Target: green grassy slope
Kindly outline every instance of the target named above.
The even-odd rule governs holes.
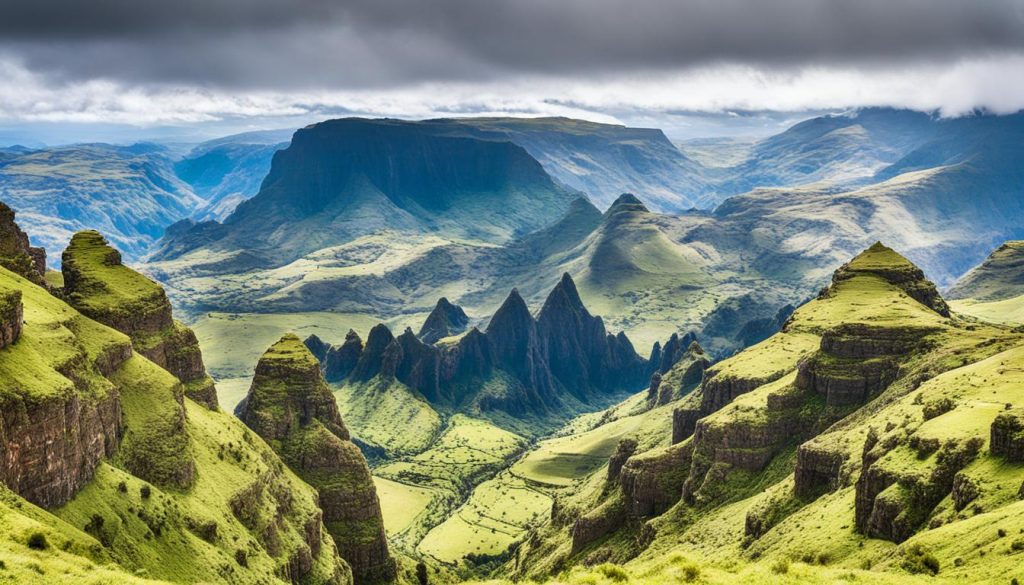
[[[946,319],[908,294],[920,295],[919,286],[900,282],[905,267],[885,255],[870,251],[847,266],[827,294],[799,309],[782,333],[712,368],[702,388],[674,405],[682,409],[698,405],[703,397],[736,384],[709,384],[731,369],[741,381],[779,370],[784,373],[730,398],[727,405],[698,421],[696,435],[683,439],[678,448],[693,449],[692,462],[681,469],[688,478],[681,500],[660,517],[622,515],[621,527],[576,549],[569,534],[580,529],[579,517],[593,523],[613,512],[621,487],[604,479],[604,467],[573,484],[573,494],[558,498],[559,513],[546,525],[525,536],[517,558],[504,568],[562,583],[761,582],[825,583],[1008,582],[1019,575],[1024,552],[1024,509],[1017,496],[1024,482],[1024,465],[994,452],[988,438],[995,418],[1021,404],[1024,338],[1014,331],[956,318]],[[843,380],[870,380],[886,358],[854,357],[884,338],[915,348],[898,358],[900,368],[861,403],[839,402]],[[627,467],[644,458],[667,461],[664,444],[642,445]],[[770,351],[787,337],[808,340],[797,353]],[[829,381],[827,394],[803,394],[814,380]],[[611,436],[618,421],[597,428]],[[589,569],[572,566],[617,562]],[[814,341],[824,336],[820,350]]]

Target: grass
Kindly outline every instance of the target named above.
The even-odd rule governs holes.
[[[389,458],[413,454],[425,451],[438,436],[442,427],[442,418],[423,397],[396,380],[385,380],[377,377],[368,382],[345,384],[335,391],[341,414],[354,435],[364,442],[383,449]]]
[[[384,518],[385,528],[389,536],[399,535],[410,527],[427,508],[433,497],[431,490],[402,483],[374,475],[373,481],[376,487]]]
[[[970,299],[953,300],[949,302],[951,308],[956,311],[992,323],[1013,325],[1024,324],[1024,295],[993,301],[981,301]]]

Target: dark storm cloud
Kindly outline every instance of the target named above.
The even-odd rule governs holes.
[[[45,0],[6,2],[0,17],[0,50],[23,61],[30,70],[71,79],[96,78],[272,88],[300,86],[338,88],[380,87],[424,80],[481,80],[512,73],[579,74],[668,69],[726,61],[772,65],[857,63],[899,60],[938,60],[1024,50],[1024,0],[360,0],[336,2],[321,0],[183,0],[158,2],[145,0]]]

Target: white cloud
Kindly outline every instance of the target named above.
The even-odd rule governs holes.
[[[420,83],[389,89],[291,91],[249,91],[185,85],[135,84],[114,80],[62,81],[31,71],[12,57],[0,57],[0,122],[120,123],[144,127],[199,124],[232,119],[300,120],[342,115],[390,116],[415,118],[469,115],[561,115],[612,122],[624,112],[726,112],[736,110],[800,111],[875,106],[903,107],[957,116],[979,108],[996,113],[1011,113],[1024,108],[1024,54],[1006,53],[957,60],[949,63],[935,62],[819,66],[809,65],[774,68],[734,64],[710,65],[673,72],[595,75],[587,77],[520,75],[497,81]]]

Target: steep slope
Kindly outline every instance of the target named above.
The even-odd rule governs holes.
[[[203,206],[192,214],[192,219],[199,221],[213,220],[222,221],[243,201],[255,195],[269,171],[274,153],[287,147],[293,130],[251,132],[225,137],[200,144],[193,148],[180,160],[174,163],[174,170],[177,176],[191,187],[194,193],[205,199]]]
[[[395,580],[396,567],[389,555],[379,501],[365,460],[357,447],[351,443],[349,434],[340,417],[337,405],[320,372],[320,364],[296,336],[290,334],[283,337],[266,351],[257,365],[255,378],[247,396],[237,409],[239,418],[272,446],[290,468],[317,489],[325,525],[346,561],[351,565],[356,583],[372,583]]]
[[[9,270],[39,285],[43,285],[46,268],[46,253],[44,249],[30,246],[28,235],[15,223],[15,213],[4,203],[0,201],[0,265]]]
[[[659,212],[672,213],[694,208],[709,208],[718,202],[714,189],[708,185],[702,166],[689,159],[672,144],[661,130],[629,127],[562,118],[462,118],[430,121],[440,126],[457,126],[465,133],[496,140],[507,140],[521,146],[542,164],[547,172],[565,185],[585,193],[596,206],[605,210],[622,192],[637,192],[644,202]]]
[[[438,301],[435,307],[427,317],[417,336],[425,343],[432,344],[444,338],[459,334],[465,331],[469,323],[469,318],[460,306],[454,305],[443,296]]]
[[[1009,367],[1024,347],[1020,333],[950,318],[938,293],[915,266],[891,250],[877,243],[835,272],[832,284],[816,299],[799,308],[778,335],[708,369],[699,388],[676,403],[672,436],[613,463],[619,474],[594,474],[557,505],[550,524],[525,540],[516,557],[522,574],[542,574],[577,563],[628,562],[623,572],[651,579],[667,578],[680,567],[672,558],[691,558],[694,574],[711,573],[719,583],[728,575],[787,574],[791,561],[861,569],[860,577],[879,582],[904,582],[907,572],[938,573],[940,578],[999,583],[1018,568],[1018,549],[998,538],[1024,527],[1024,509],[1016,503],[1024,474],[1016,463],[1018,416],[1013,407],[1021,399],[1018,368]],[[789,578],[799,582],[827,579],[831,569],[800,570]]]
[[[128,335],[136,351],[172,374],[185,384],[185,392],[189,397],[215,410],[218,406],[216,389],[211,378],[206,373],[197,339],[192,330],[173,319],[171,306],[164,291],[158,284],[122,264],[120,253],[108,245],[102,235],[95,231],[84,231],[75,234],[63,255],[62,271],[64,279],[62,293],[69,303],[84,314]]]
[[[243,251],[258,258],[258,264],[280,266],[316,251],[390,228],[422,233],[438,232],[461,238],[498,243],[545,226],[562,216],[574,195],[553,183],[541,166],[521,148],[509,143],[448,136],[423,123],[388,120],[341,119],[324,122],[297,131],[289,147],[275,155],[271,170],[258,195],[239,206],[223,225],[202,233],[206,248],[229,252]],[[193,249],[187,241],[171,242],[156,257],[173,259]]]
[[[231,416],[199,406],[184,395],[182,382],[133,350],[131,338],[91,319],[37,285],[5,269],[0,269],[4,341],[0,346],[0,399],[3,413],[0,522],[5,526],[0,546],[5,552],[3,571],[18,582],[135,582],[137,576],[176,582],[303,583],[350,583],[349,570],[321,525],[316,492],[285,471],[272,451]]]
[[[160,146],[149,144],[118,146],[102,144],[87,144],[28,151],[0,162],[0,198],[18,212],[24,229],[54,258],[59,258],[59,253],[73,233],[85,229],[100,229],[131,259],[139,259],[163,234],[164,228],[192,214],[204,201],[173,173],[173,154]]]
[[[993,301],[1004,300],[1024,294],[1024,241],[1008,241],[996,248],[985,260],[962,277],[947,291],[946,296],[951,299],[973,299],[981,301]]]

